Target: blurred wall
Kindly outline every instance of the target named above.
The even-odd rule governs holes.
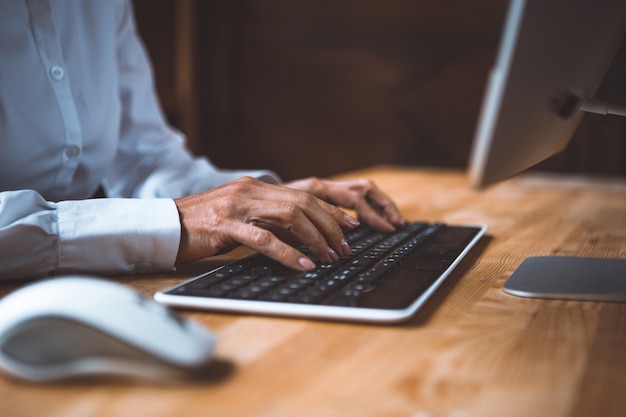
[[[311,175],[325,176],[380,163],[462,167],[466,165],[488,71],[495,58],[507,2],[500,0],[449,1],[431,0],[210,0],[135,0],[138,25],[154,63],[158,90],[171,121],[189,134],[190,146],[196,153],[208,155],[219,166],[233,168],[267,167],[275,170],[287,179]],[[541,169],[608,174],[626,174],[626,119],[587,115],[567,151],[541,165]],[[626,51],[624,46],[602,88],[603,97],[626,104]]]

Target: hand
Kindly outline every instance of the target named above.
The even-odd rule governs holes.
[[[361,179],[341,181],[325,180],[313,177],[284,184],[288,187],[308,192],[332,204],[356,210],[360,218],[373,227],[380,231],[391,232],[404,224],[404,220],[394,203],[368,179]]]
[[[281,186],[268,184],[252,178],[246,177],[205,192],[174,200],[179,212],[182,231],[177,263],[188,262],[225,252],[241,244],[249,247],[291,268],[304,271],[313,269],[315,265],[312,260],[286,242],[300,242],[306,245],[315,257],[324,262],[331,262],[351,253],[351,249],[343,237],[342,229],[350,229],[358,226],[358,221],[333,205],[319,199],[309,193]]]

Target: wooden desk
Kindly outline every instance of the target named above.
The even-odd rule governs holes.
[[[5,417],[134,416],[339,416],[476,417],[497,416],[624,416],[626,405],[626,304],[524,299],[504,294],[502,284],[526,256],[553,254],[626,258],[626,179],[603,179],[526,175],[481,192],[470,190],[462,173],[401,168],[379,167],[353,174],[369,176],[395,198],[406,218],[457,223],[483,223],[489,226],[488,236],[414,318],[404,325],[381,326],[184,311],[213,330],[219,338],[218,360],[205,380],[159,385],[104,381],[47,385],[35,385],[0,379],[0,414]],[[228,256],[187,267],[174,275],[126,277],[118,279],[149,294],[226,260]],[[14,286],[1,284],[3,294]]]

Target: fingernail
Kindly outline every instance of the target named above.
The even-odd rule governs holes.
[[[344,256],[348,256],[352,254],[352,250],[351,248],[345,239],[342,239],[340,243],[341,247],[342,247],[343,253]]]
[[[328,253],[332,261],[334,262],[339,260],[339,256],[338,255],[333,249],[329,247],[328,249]]]
[[[308,258],[304,257],[300,257],[298,261],[299,265],[306,270],[310,270],[308,271],[315,269],[316,266],[314,262]]]
[[[353,226],[357,226],[360,225],[360,222],[355,218],[347,214],[344,214],[344,217],[346,221],[347,222],[351,225]]]

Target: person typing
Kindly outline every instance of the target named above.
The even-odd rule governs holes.
[[[184,136],[166,123],[156,98],[149,60],[136,31],[132,8],[126,0],[65,2],[27,0],[0,3],[0,230],[0,278],[36,277],[71,272],[115,273],[171,270],[178,263],[189,262],[230,250],[237,245],[245,245],[298,271],[312,269],[316,260],[331,262],[351,252],[342,234],[360,223],[337,206],[354,209],[362,220],[381,231],[392,231],[405,222],[392,201],[369,180],[335,181],[313,178],[283,183],[278,175],[268,170],[222,170],[205,157],[195,157],[186,149]],[[295,247],[302,242],[311,251],[309,257]],[[91,198],[100,186],[108,198]]]

